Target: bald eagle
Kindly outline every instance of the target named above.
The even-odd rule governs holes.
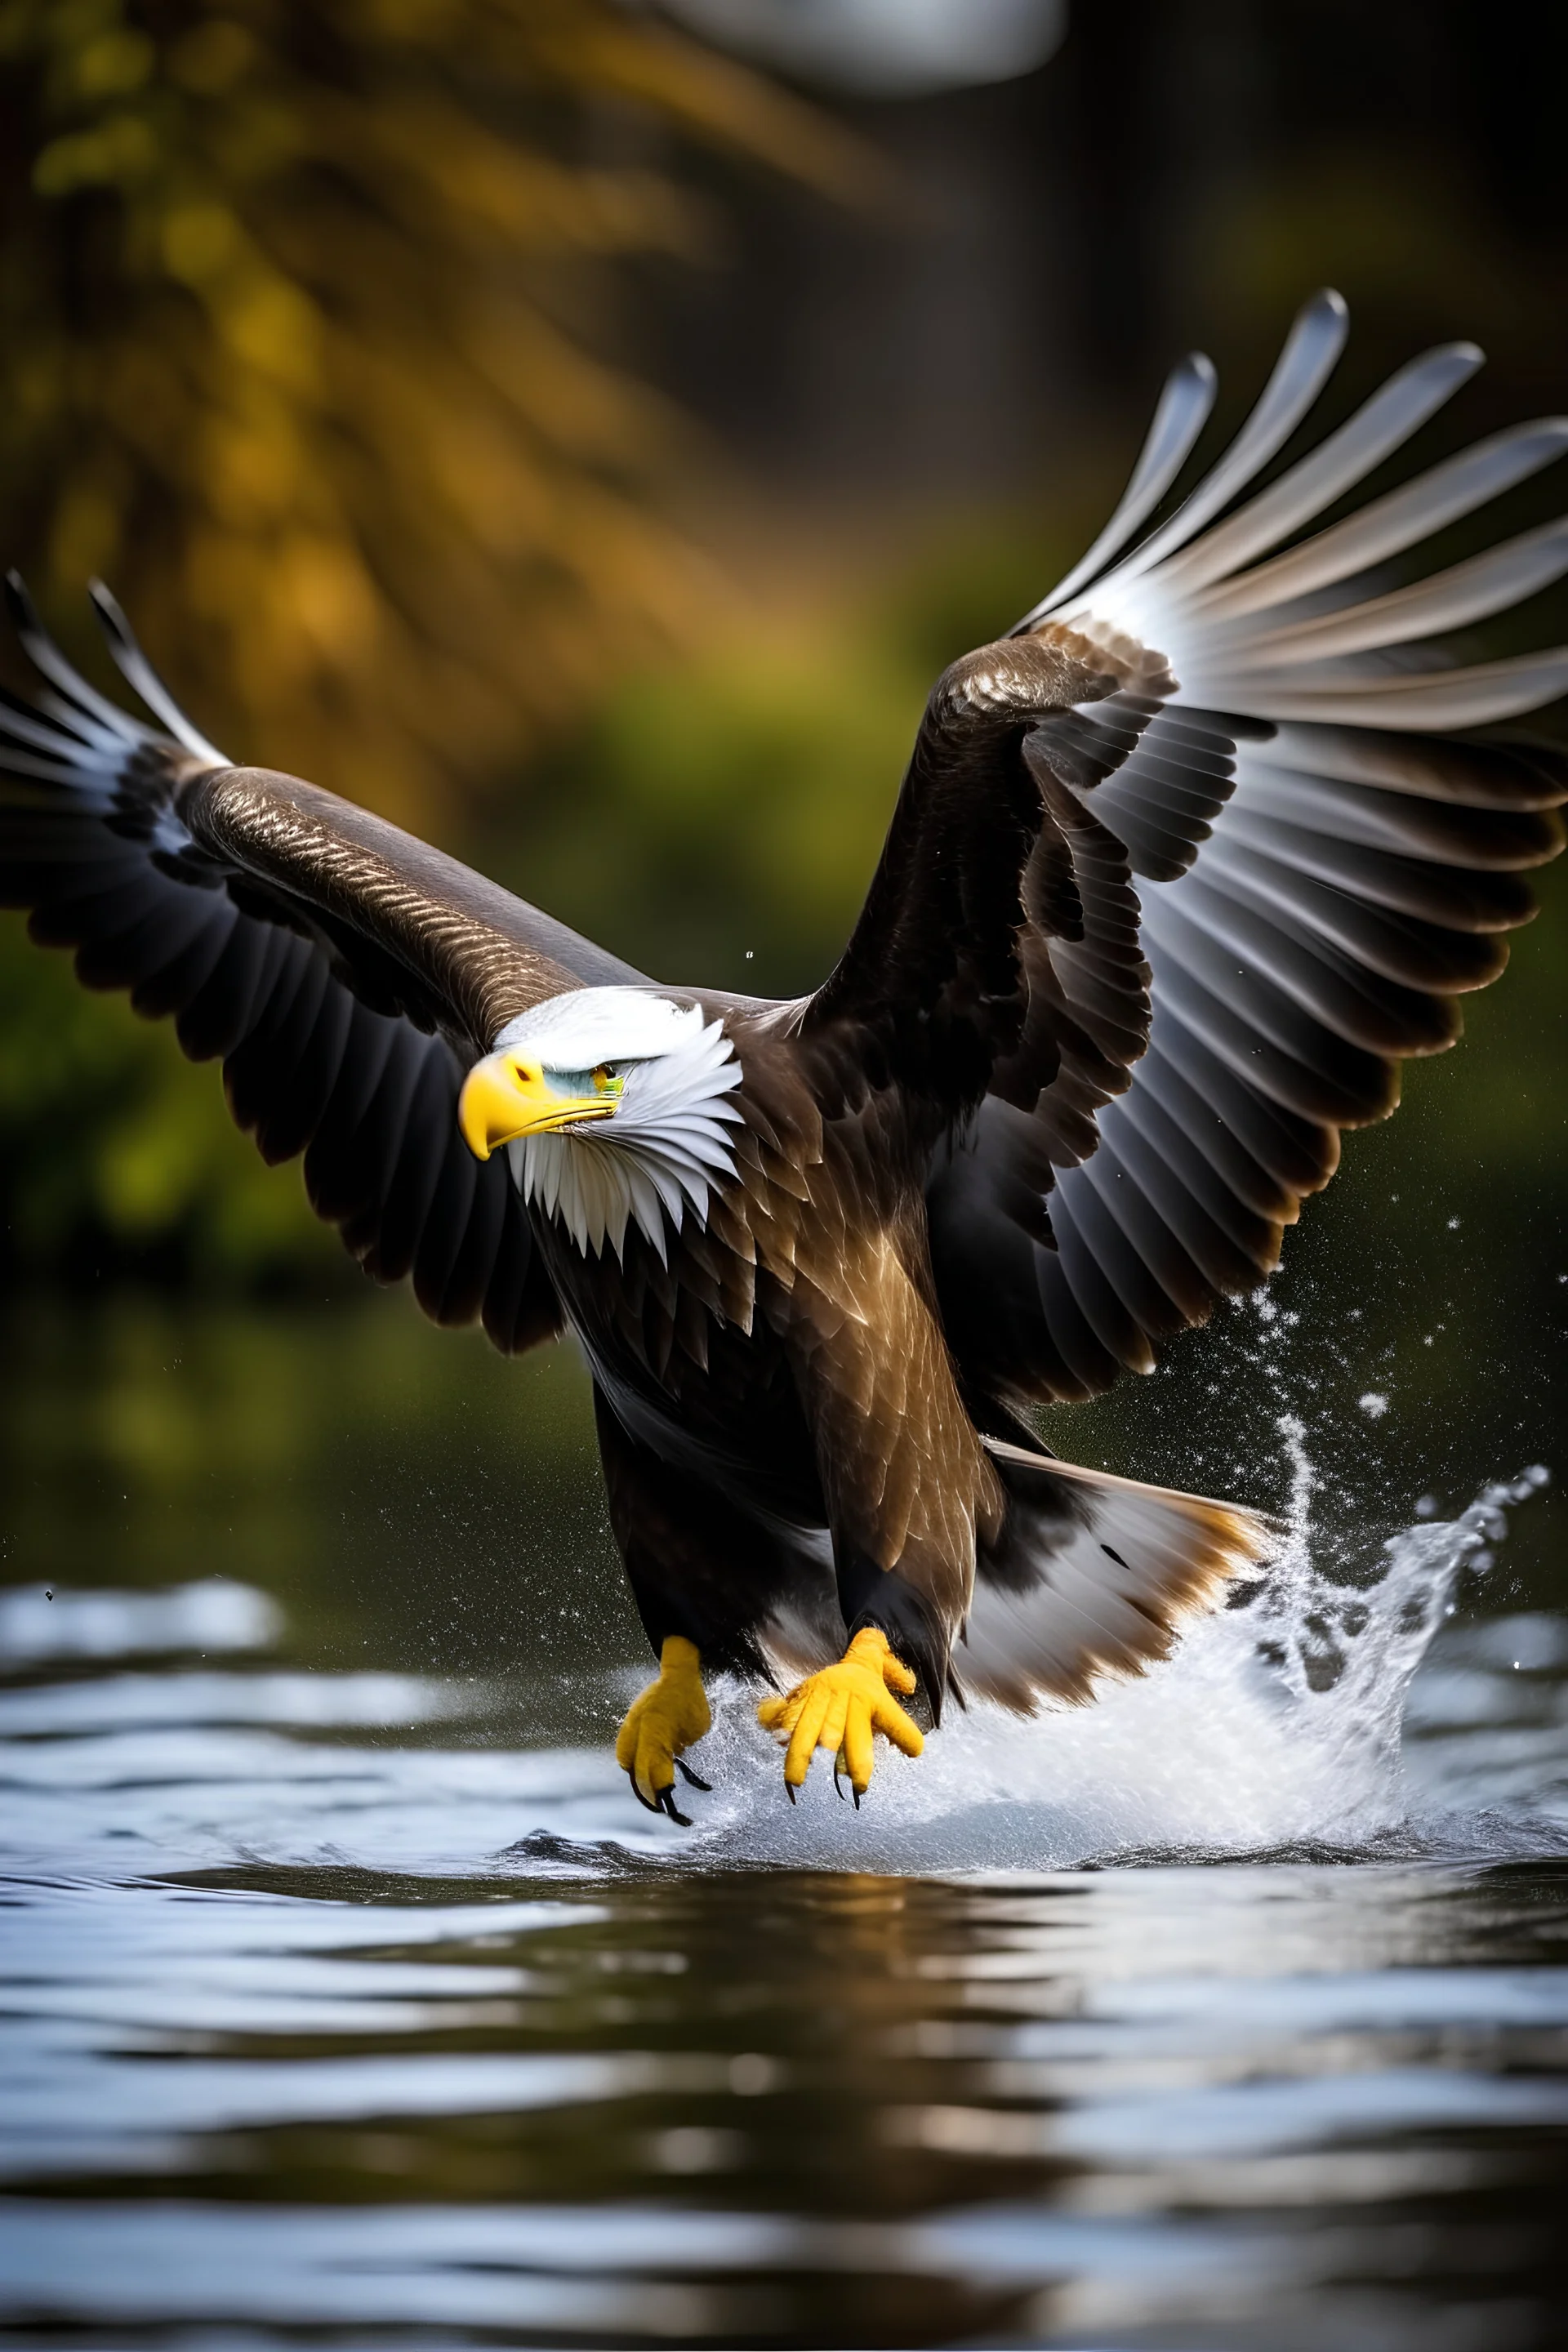
[[[1520,874],[1555,853],[1568,772],[1557,752],[1475,730],[1533,709],[1568,688],[1568,648],[1465,664],[1441,641],[1568,572],[1568,522],[1421,573],[1425,543],[1568,448],[1563,419],[1507,430],[1324,523],[1479,364],[1462,342],[1419,357],[1329,435],[1269,472],[1311,410],[1343,346],[1345,306],[1328,293],[1307,305],[1240,436],[1178,504],[1170,496],[1213,404],[1214,370],[1194,355],[1172,375],[1121,505],[1081,563],[1005,636],[952,663],[931,691],[864,907],[836,967],[814,994],[786,1003],[656,982],[443,855],[311,783],[229,761],[183,717],[105,590],[92,592],[111,654],[153,719],[130,717],[70,668],[14,583],[13,613],[42,688],[1,713],[0,901],[29,909],[34,938],[74,949],[79,977],[174,1023],[188,1055],[221,1059],[230,1111],[271,1163],[303,1155],[307,1194],[369,1274],[513,1353],[569,1329],[590,1365],[612,1526],[659,1673],[623,1723],[616,1752],[640,1800],[677,1819],[676,1769],[709,1726],[705,1669],[773,1683],[760,1717],[781,1739],[791,1799],[820,1747],[862,1795],[879,1732],[912,1756],[948,1697],[981,1693],[1026,1712],[1163,1656],[1182,1617],[1268,1553],[1269,1528],[1246,1510],[1091,1472],[1049,1455],[1027,1416],[1035,1403],[1090,1396],[1276,1266],[1284,1228],[1335,1169],[1341,1133],[1394,1108],[1400,1057],[1442,1050],[1458,1033],[1456,996],[1494,979],[1532,901]]]

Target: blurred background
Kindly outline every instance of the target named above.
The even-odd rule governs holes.
[[[1489,350],[1488,372],[1417,445],[1416,462],[1568,398],[1568,204],[1559,140],[1568,26],[1547,18],[1524,59],[1479,1],[1348,0],[3,0],[0,541],[90,675],[110,678],[85,624],[84,581],[108,577],[183,704],[233,756],[297,770],[415,828],[658,974],[784,993],[824,973],[864,891],[926,688],[947,659],[1007,627],[1082,549],[1121,486],[1166,366],[1198,343],[1221,368],[1215,443],[1245,413],[1300,299],[1326,280],[1348,295],[1355,331],[1328,407],[1336,418],[1422,343],[1468,334]],[[267,1172],[224,1118],[216,1079],[116,999],[95,998],[0,918],[0,1533],[6,1577],[160,1581],[215,1565],[279,1591],[318,1646],[460,1665],[562,1622],[561,1546],[635,1654],[602,1524],[582,1379],[569,1357],[520,1372],[373,1293],[307,1212],[296,1171]],[[1167,1372],[1051,1430],[1082,1457],[1278,1502],[1286,1474],[1279,1416],[1305,1421],[1323,1511],[1351,1549],[1554,1450],[1568,1366],[1568,885],[1553,871],[1503,985],[1475,1003],[1458,1052],[1411,1072],[1400,1119],[1348,1143],[1345,1171],[1292,1240],[1272,1307],[1239,1307],[1173,1351]],[[1506,1591],[1531,1606],[1565,1598],[1552,1502],[1524,1516]],[[1563,500],[1552,476],[1509,506],[1513,528]],[[1568,629],[1549,598],[1522,625],[1536,642]],[[527,1519],[536,1559],[502,1532]]]
[[[1509,971],[1289,1235],[1279,1277],[1103,1402],[1047,1416],[1048,1437],[1080,1460],[1279,1506],[1310,1476],[1315,1577],[1279,1615],[1215,1620],[1173,1673],[1051,1725],[951,1727],[909,1783],[888,1763],[862,1815],[817,1785],[786,1808],[741,1693],[724,1693],[690,1837],[635,1811],[608,1746],[647,1655],[609,1540],[584,1376],[569,1347],[510,1362],[373,1287],[226,1119],[218,1078],[0,915],[0,1920],[16,1955],[0,2005],[0,2340],[64,2346],[1033,2343],[1299,2352],[1544,2352],[1564,2339],[1563,1885],[1568,1516],[1560,1487],[1500,1513],[1450,1590],[1447,1530],[1384,1542],[1537,1462],[1568,1477],[1568,873],[1550,869]],[[1491,362],[1399,468],[1568,402],[1567,20],[1447,0],[0,0],[0,541],[89,674],[115,691],[82,592],[105,575],[192,718],[233,756],[296,770],[417,830],[660,976],[792,992],[826,971],[866,887],[928,686],[947,660],[1009,626],[1079,554],[1121,490],[1167,366],[1196,344],[1221,370],[1210,453],[1245,415],[1303,297],[1335,283],[1354,319],[1325,422],[1430,341],[1473,336]],[[1568,503],[1559,471],[1480,520],[1500,537]],[[1401,1780],[1391,1750],[1398,1684],[1445,1611],[1416,1689]],[[1564,593],[1519,616],[1519,644],[1568,640]]]

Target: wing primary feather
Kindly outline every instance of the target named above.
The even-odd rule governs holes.
[[[1509,428],[1446,460],[1303,542],[1233,579],[1208,588],[1196,602],[1206,625],[1269,610],[1338,583],[1418,544],[1555,461],[1568,447],[1568,418],[1558,417]]]
[[[1115,1366],[1141,1372],[1152,1370],[1154,1359],[1150,1340],[1113,1284],[1106,1261],[1114,1253],[1096,1251],[1084,1226],[1100,1223],[1106,1212],[1092,1189],[1084,1183],[1074,1198],[1082,1203],[1082,1219],[1070,1213],[1058,1234],[1058,1249],[1050,1265],[1059,1274],[1090,1336]]]
[[[1341,1154],[1338,1132],[1320,1114],[1300,1111],[1255,1081],[1255,1074],[1208,1042],[1194,1021],[1188,1020],[1175,1005],[1161,1005],[1152,1048],[1224,1128],[1229,1130],[1269,1177],[1294,1196],[1306,1197],[1324,1187],[1336,1171]]]
[[[1225,965],[1195,926],[1184,924],[1155,961],[1157,992],[1205,1047],[1248,1088],[1311,1126],[1352,1127],[1368,1123],[1392,1110],[1398,1099],[1397,1076],[1385,1062],[1336,1041],[1256,977],[1249,987],[1247,1013],[1238,1013],[1226,992],[1235,987],[1235,964]]]
[[[1233,675],[1400,646],[1466,626],[1522,602],[1568,572],[1568,518],[1562,518],[1406,587],[1356,604],[1347,610],[1324,614],[1247,635],[1229,657]]]
[[[1408,440],[1483,362],[1483,355],[1474,344],[1455,343],[1426,353],[1388,380],[1348,421],[1237,513],[1172,560],[1165,577],[1191,593],[1237,571],[1304,523],[1323,511]]]
[[[470,1324],[479,1316],[500,1244],[502,1229],[509,1212],[509,1194],[517,1197],[504,1164],[494,1181],[485,1181],[469,1156],[475,1172],[471,1204],[458,1249],[446,1271],[437,1298],[423,1255],[416,1261],[415,1285],[424,1282],[426,1297],[435,1301],[426,1308],[440,1323],[448,1327]]]
[[[1282,721],[1384,728],[1405,732],[1441,732],[1488,726],[1528,713],[1568,692],[1568,646],[1556,646],[1464,668],[1411,673],[1390,668],[1357,670],[1325,664],[1315,680],[1310,670],[1285,672],[1224,681],[1228,690]]]
[[[1436,919],[1380,907],[1371,892],[1356,894],[1326,885],[1297,864],[1226,833],[1205,854],[1203,875],[1211,885],[1235,887],[1255,906],[1331,942],[1365,970],[1403,986],[1457,992],[1486,984],[1500,971],[1507,950],[1496,935],[1505,923],[1486,930],[1469,925],[1458,930],[1445,927],[1441,903]]]
[[[48,752],[65,784],[73,781],[73,762],[80,762],[82,751],[98,750],[79,736],[64,740],[64,719],[42,719],[16,694],[9,694],[0,686],[0,744],[25,743],[32,751]],[[120,740],[120,751],[124,751],[124,740]]]
[[[1135,535],[1165,495],[1189,455],[1212,410],[1217,384],[1216,370],[1205,354],[1190,353],[1167,378],[1140,457],[1115,512],[1078,565],[1023,617],[1009,635],[1023,634],[1053,607],[1090,583]]]
[[[1142,1333],[1152,1338],[1166,1337],[1203,1310],[1202,1285],[1190,1266],[1185,1282],[1171,1260],[1181,1245],[1169,1223],[1148,1198],[1121,1182],[1123,1170],[1105,1142],[1084,1168],[1086,1181],[1076,1188],[1070,1218],[1087,1229],[1091,1219],[1099,1219],[1101,1235],[1096,1253],[1110,1281]]]
[[[1384,804],[1394,825],[1417,824],[1423,812],[1405,805],[1408,801],[1436,804],[1430,814],[1455,808],[1509,813],[1554,811],[1563,800],[1568,763],[1562,750],[1538,742],[1447,743],[1421,740],[1403,743],[1387,734],[1352,729],[1282,726],[1247,751],[1244,777],[1263,769],[1290,770],[1289,790],[1296,791],[1319,778],[1395,796]]]
[[[142,701],[161,719],[179,743],[197,758],[221,769],[229,765],[226,756],[200,733],[187,719],[149,662],[116,599],[103,583],[94,580],[88,592],[113,660]]]
[[[1204,1201],[1217,1223],[1238,1216],[1257,1232],[1266,1227],[1274,1234],[1273,1249],[1278,1251],[1278,1234],[1298,1213],[1297,1196],[1255,1158],[1239,1134],[1224,1123],[1212,1104],[1198,1097],[1166,1057],[1152,1050],[1140,1075],[1142,1083],[1117,1105],[1115,1129],[1118,1137],[1130,1128],[1153,1150],[1168,1160],[1189,1191]]]
[[[1340,1038],[1379,1055],[1415,1055],[1439,1051],[1458,1035],[1458,1016],[1444,990],[1436,994],[1373,971],[1353,947],[1347,948],[1277,897],[1268,901],[1252,888],[1249,877],[1205,863],[1182,894],[1187,912],[1220,950],[1241,958]]]
[[[30,781],[58,786],[71,786],[78,782],[76,772],[62,760],[44,757],[30,750],[13,750],[7,730],[0,726],[0,745],[5,747],[4,766],[7,772],[26,777]]]
[[[149,730],[127,713],[121,710],[89,684],[68,662],[45,629],[20,573],[12,569],[5,576],[6,604],[20,643],[33,667],[64,694],[68,701],[109,728],[122,742],[146,740]]]
[[[1254,410],[1230,448],[1173,517],[1128,557],[1112,576],[1119,581],[1134,579],[1182,548],[1271,461],[1312,406],[1341,355],[1348,330],[1348,312],[1342,296],[1326,289],[1310,300],[1297,316],[1279,359]]]

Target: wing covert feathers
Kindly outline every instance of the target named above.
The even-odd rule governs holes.
[[[228,767],[196,776],[177,793],[178,814],[198,843],[239,872],[274,889],[330,926],[352,965],[354,940],[362,940],[413,1016],[484,1049],[511,1017],[549,997],[609,978],[635,982],[642,977],[476,873],[376,816],[300,780],[272,771]]]
[[[1023,636],[1060,630],[1116,652],[1123,672],[1110,693],[1041,718],[1024,756],[1079,800],[1126,856],[1149,994],[1145,1042],[1065,1136],[1051,1113],[1050,1013],[1025,1015],[1043,1089],[1033,1114],[1008,1069],[958,1147],[934,1168],[929,1198],[939,1290],[955,1353],[974,1387],[1019,1400],[1086,1396],[1154,1361],[1156,1343],[1267,1277],[1303,1201],[1333,1174],[1342,1129],[1385,1116],[1398,1102],[1400,1060],[1443,1050],[1460,1032],[1458,999],[1501,971],[1508,933],[1534,912],[1523,875],[1560,848],[1568,760],[1551,746],[1447,734],[1516,719],[1568,690],[1568,646],[1479,661],[1458,657],[1444,639],[1508,612],[1568,572],[1568,521],[1555,521],[1435,571],[1425,552],[1434,536],[1568,452],[1568,419],[1552,418],[1504,431],[1318,527],[1437,411],[1481,362],[1473,345],[1449,345],[1417,359],[1260,489],[1258,483],[1311,412],[1344,344],[1344,304],[1326,294],[1306,306],[1258,404],[1231,446],[1172,513],[1141,539],[1177,447],[1184,457],[1207,409],[1190,362],[1177,373],[1120,513],[1079,567],[1018,625]],[[1170,689],[1154,695],[1132,673],[1139,646],[1169,668]]]

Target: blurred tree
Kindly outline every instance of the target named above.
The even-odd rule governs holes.
[[[653,487],[680,438],[675,413],[595,352],[595,299],[606,263],[647,251],[700,257],[713,224],[697,197],[636,153],[661,151],[647,126],[727,149],[842,194],[866,180],[865,158],[845,132],[752,74],[602,0],[6,0],[0,6],[5,260],[0,279],[0,502],[7,551],[64,616],[89,574],[108,574],[206,729],[237,752],[299,769],[416,826],[451,780],[471,783],[590,693],[613,642],[617,662],[700,627],[714,612],[717,583],[654,503]]]

